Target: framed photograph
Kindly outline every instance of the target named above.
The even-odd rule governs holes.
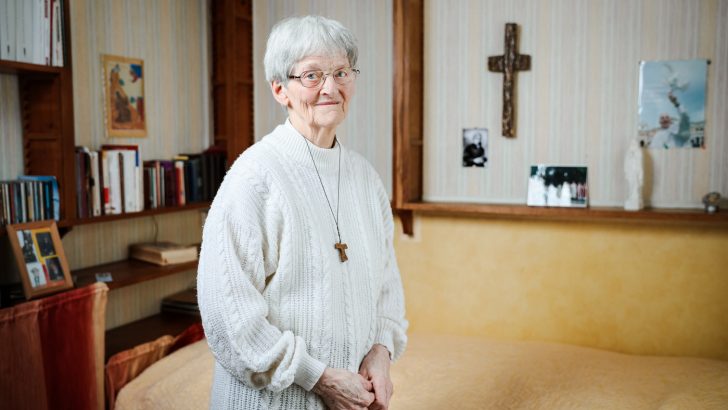
[[[465,128],[463,131],[463,167],[486,167],[488,159],[488,130],[484,128]]]
[[[146,125],[144,87],[144,68],[142,60],[110,55],[102,55],[102,64],[104,87],[104,104],[106,131],[109,137],[147,137]]]
[[[588,200],[587,167],[579,166],[563,166],[535,165],[531,167],[528,184],[527,205],[532,206],[559,207],[587,207]]]
[[[70,270],[65,255],[55,221],[49,220],[20,224],[7,225],[7,232],[19,270],[26,299],[32,299],[44,295],[68,289],[73,287]]]
[[[641,145],[650,148],[662,149],[685,148],[704,148],[705,111],[708,59],[689,60],[641,61],[640,66],[639,93],[639,134]]]

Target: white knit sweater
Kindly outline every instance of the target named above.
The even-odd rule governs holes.
[[[287,121],[242,154],[228,172],[213,202],[204,227],[198,275],[198,299],[208,343],[217,361],[211,397],[211,409],[319,409],[324,407],[319,397],[310,391],[327,366],[357,372],[362,360],[375,343],[386,345],[395,361],[405,349],[407,323],[405,319],[402,286],[393,248],[393,221],[388,197],[378,175],[363,157],[339,145],[332,149],[323,149],[311,144]],[[336,227],[307,147],[308,143],[335,213],[339,199],[339,227],[349,260],[342,263],[334,246],[337,241]],[[340,200],[336,194],[340,150],[341,169]]]

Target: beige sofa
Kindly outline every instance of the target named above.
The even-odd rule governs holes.
[[[594,349],[554,343],[497,341],[482,338],[412,333],[406,353],[391,369],[395,390],[391,405],[392,410],[430,409],[728,409],[728,362],[724,361],[681,357],[657,357],[628,355]],[[214,360],[204,340],[186,347],[157,362],[121,390],[116,405],[119,410],[144,409],[207,409]]]

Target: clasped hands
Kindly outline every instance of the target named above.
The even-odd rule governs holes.
[[[389,376],[390,364],[390,354],[383,345],[375,344],[361,363],[358,374],[342,369],[327,368],[312,390],[321,397],[328,408],[332,410],[387,410],[393,391],[393,386]]]

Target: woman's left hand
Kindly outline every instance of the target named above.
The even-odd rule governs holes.
[[[387,410],[393,391],[393,385],[390,378],[390,354],[386,347],[379,344],[375,344],[363,360],[360,366],[359,374],[372,382],[375,397],[375,401],[369,407],[370,410]]]

